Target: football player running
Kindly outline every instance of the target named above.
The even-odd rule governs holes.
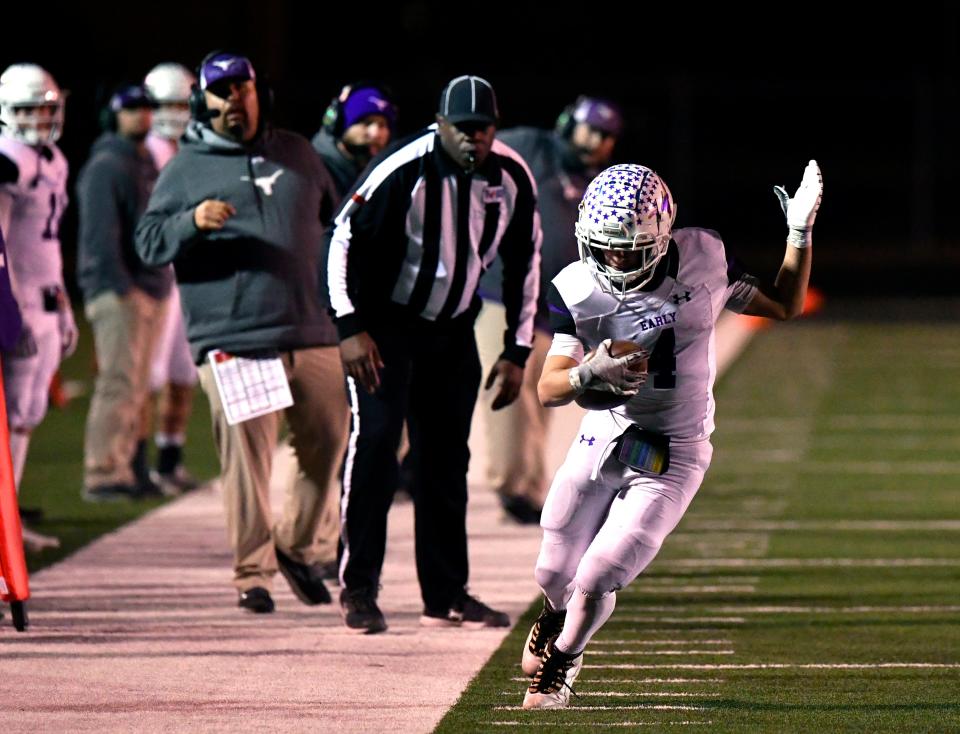
[[[23,331],[13,350],[3,355],[3,378],[6,391],[11,450],[15,483],[19,490],[32,431],[46,415],[50,382],[61,361],[75,351],[78,333],[64,284],[58,222],[67,204],[68,163],[56,144],[62,130],[64,115],[64,94],[48,71],[34,64],[14,64],[0,75],[0,202],[0,229],[5,234],[13,292],[23,315]],[[59,540],[24,528],[25,547],[34,551],[59,544]]]
[[[678,209],[665,182],[651,169],[633,164],[610,167],[591,182],[582,200],[575,229],[581,258],[561,271],[553,281],[548,298],[555,335],[538,385],[539,400],[548,407],[570,403],[587,390],[599,389],[623,395],[624,405],[613,410],[589,410],[549,491],[542,517],[543,537],[534,575],[544,594],[544,608],[528,635],[522,655],[523,672],[533,677],[522,703],[525,709],[565,707],[582,664],[584,647],[612,614],[617,593],[646,569],[695,496],[711,460],[714,405],[712,390],[716,370],[714,328],[722,309],[781,320],[797,317],[802,311],[812,262],[811,231],[822,196],[822,177],[815,161],[810,161],[792,200],[782,187],[774,187],[789,224],[786,251],[778,277],[768,285],[736,269],[717,232],[698,228],[671,229]],[[610,355],[611,340],[634,341],[644,350],[618,357]],[[646,374],[637,355],[648,356]],[[584,350],[596,350],[587,361]]]

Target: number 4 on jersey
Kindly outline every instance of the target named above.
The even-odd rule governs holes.
[[[661,329],[657,342],[648,362],[648,374],[653,376],[652,388],[663,390],[674,389],[676,385],[676,358],[674,353],[676,344],[675,334],[672,328]]]

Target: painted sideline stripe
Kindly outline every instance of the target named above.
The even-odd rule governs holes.
[[[833,461],[805,461],[796,465],[794,472],[801,474],[859,474],[900,476],[917,475],[947,476],[960,475],[960,462],[954,461]],[[762,462],[758,462],[738,464],[736,468],[728,470],[738,474],[769,473],[771,469]],[[777,463],[770,461],[765,464]]]
[[[584,665],[583,668],[602,669],[634,670],[669,669],[714,670],[792,669],[910,669],[960,669],[960,663],[809,663],[805,664],[795,663],[758,663],[736,664],[689,664],[679,663],[674,665],[660,664],[598,664]]]
[[[720,558],[714,559],[689,558],[660,561],[659,568],[731,568],[754,567],[772,568],[835,567],[955,567],[960,566],[960,558],[878,558],[868,559],[846,558],[815,558],[801,559],[779,558]]]
[[[674,656],[683,655],[731,655],[735,654],[733,649],[705,650],[653,650],[617,651],[604,651],[586,650],[585,655],[620,656],[631,656],[654,655]]]
[[[960,520],[907,520],[903,521],[889,520],[841,521],[751,521],[743,522],[735,520],[725,521],[700,521],[692,519],[684,524],[684,530],[724,530],[747,531],[808,530],[873,530],[890,531],[913,530],[943,530],[960,531]]]
[[[831,428],[917,430],[930,429],[947,429],[960,430],[960,418],[954,415],[890,414],[866,414],[862,415],[833,415],[826,419],[826,425]]]
[[[642,575],[626,589],[618,591],[618,595],[623,592],[634,588],[640,583],[651,584],[689,584],[698,574],[691,574],[684,576],[660,576]],[[709,582],[712,584],[756,584],[760,582],[761,576],[717,576],[710,573]]]
[[[589,644],[602,646],[607,645],[641,645],[646,646],[669,645],[732,645],[733,641],[724,639],[690,640],[628,640],[622,639],[608,640],[610,639],[598,640],[595,639]]]
[[[617,623],[625,622],[638,623],[654,622],[675,624],[679,623],[702,622],[711,623],[742,624],[746,621],[744,617],[721,617],[717,616],[701,617],[669,617],[617,616],[610,619],[607,624],[612,622]]]
[[[781,606],[739,606],[717,607],[714,611],[723,612],[752,613],[846,613],[888,612],[930,613],[953,612],[960,612],[960,605],[895,606],[862,606],[840,607],[816,606],[799,606],[783,605]]]
[[[735,593],[753,593],[756,587],[752,585],[731,585],[727,586],[721,585],[697,586],[646,586],[641,583],[631,588],[632,593],[655,594],[696,593],[722,593],[726,592]]]

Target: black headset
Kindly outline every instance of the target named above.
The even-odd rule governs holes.
[[[395,119],[397,111],[391,90],[382,84],[367,80],[360,80],[344,86],[338,96],[332,99],[323,115],[322,124],[323,129],[336,139],[340,138],[345,131],[343,107],[355,89],[373,88],[377,90],[393,108]]]
[[[221,49],[215,49],[202,58],[195,72],[197,80],[192,86],[188,102],[190,114],[193,119],[202,123],[206,123],[217,115],[211,115],[206,103],[204,90],[200,86],[200,80],[202,71],[207,62],[216,56],[227,52]],[[261,75],[254,67],[256,73],[255,86],[260,107],[260,126],[272,116],[274,105],[274,96],[273,91],[265,75]]]
[[[223,52],[217,49],[204,56],[196,69],[195,74],[197,81],[191,85],[191,90],[188,102],[189,111],[192,118],[198,122],[205,123],[211,119],[210,113],[206,103],[204,91],[200,88],[200,81],[202,70],[206,65],[209,60]]]

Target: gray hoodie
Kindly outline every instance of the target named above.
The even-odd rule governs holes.
[[[191,351],[198,364],[212,348],[239,354],[337,344],[336,333],[321,300],[320,281],[322,237],[336,200],[330,176],[308,140],[294,133],[268,128],[249,143],[241,144],[218,135],[209,128],[192,122],[177,155],[165,166],[137,231],[137,250],[143,261],[152,265],[174,263]],[[220,231],[200,232],[193,220],[195,207],[207,198],[230,202],[237,210]]]
[[[100,136],[93,145],[90,157],[79,173],[76,189],[79,205],[79,221],[77,278],[85,300],[89,301],[99,294],[110,290],[123,296],[133,287],[139,288],[154,298],[161,299],[169,295],[172,279],[170,269],[149,266],[140,261],[134,247],[134,235],[138,220],[145,209],[158,174],[149,153],[130,140],[110,131]]]

